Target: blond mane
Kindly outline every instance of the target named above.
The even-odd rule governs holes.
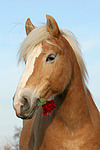
[[[47,40],[47,39],[52,37],[48,31],[47,30],[45,24],[44,26],[40,26],[35,28],[35,29],[31,31],[29,35],[25,38],[19,50],[18,55],[19,53],[19,58],[18,62],[19,62],[23,59],[26,60],[27,54],[34,49],[35,46],[43,41]],[[85,81],[87,81],[87,78],[88,74],[83,60],[81,52],[78,41],[77,41],[75,36],[69,31],[65,29],[61,29],[60,31],[63,37],[68,41],[74,52],[78,63],[80,68],[81,73],[83,82],[85,86]]]

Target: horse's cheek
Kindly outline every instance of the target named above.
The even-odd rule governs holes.
[[[67,87],[65,86],[69,83],[71,75],[70,76],[71,72],[72,71],[68,72],[68,70],[66,74],[65,75],[66,70],[63,68],[61,71],[57,72],[54,74],[52,74],[51,79],[51,89],[57,93],[60,93]]]

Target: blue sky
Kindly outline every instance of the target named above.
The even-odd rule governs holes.
[[[0,4],[0,86],[0,112],[1,116],[0,127],[0,145],[6,142],[6,137],[11,139],[14,130],[14,126],[21,126],[21,120],[16,118],[12,105],[12,97],[16,89],[18,82],[23,71],[24,66],[23,64],[17,65],[17,53],[21,43],[26,36],[24,28],[24,25],[27,18],[30,17],[34,25],[37,26],[46,21],[46,14],[52,15],[57,21],[60,28],[65,28],[71,30],[75,35],[78,39],[82,49],[83,57],[86,63],[86,65],[89,75],[89,79],[88,86],[93,96],[95,102],[100,111],[100,93],[99,89],[100,81],[100,0],[83,0],[85,1],[77,0],[60,0],[62,1],[54,0],[49,1],[45,0],[40,1],[40,0],[35,1],[33,0],[19,0],[15,1],[11,0],[7,1],[8,0],[3,0]]]

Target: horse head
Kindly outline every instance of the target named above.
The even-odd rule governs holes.
[[[26,119],[27,118],[31,118],[38,107],[37,103],[39,99],[43,98],[47,100],[52,97],[54,97],[64,91],[66,87],[69,83],[71,79],[73,67],[73,57],[74,53],[71,46],[64,36],[62,31],[59,28],[54,18],[46,14],[47,20],[46,26],[36,27],[31,23],[30,19],[27,19],[25,26],[27,36],[22,45],[19,52],[20,53],[19,58],[19,60],[24,59],[26,66],[25,64],[25,69],[20,80],[14,97],[14,101],[13,105],[15,110],[18,117]]]

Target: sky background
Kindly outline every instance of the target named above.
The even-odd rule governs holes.
[[[51,1],[45,0],[15,0],[17,1],[11,0],[7,1],[7,0],[0,1],[0,150],[2,149],[1,147],[6,143],[7,139],[11,139],[14,131],[15,126],[19,127],[22,126],[22,121],[16,117],[12,104],[12,98],[13,96],[24,68],[24,64],[17,65],[17,53],[19,49],[22,42],[26,36],[24,27],[26,19],[30,17],[32,22],[36,27],[42,23],[46,22],[46,14],[53,16],[56,20],[60,28],[64,28],[72,31],[77,38],[81,46],[81,48],[85,62],[89,75],[88,86],[91,92],[95,102],[100,111],[100,53],[100,0],[83,0],[85,1],[77,0],[60,0],[62,1],[54,0],[49,0]]]

